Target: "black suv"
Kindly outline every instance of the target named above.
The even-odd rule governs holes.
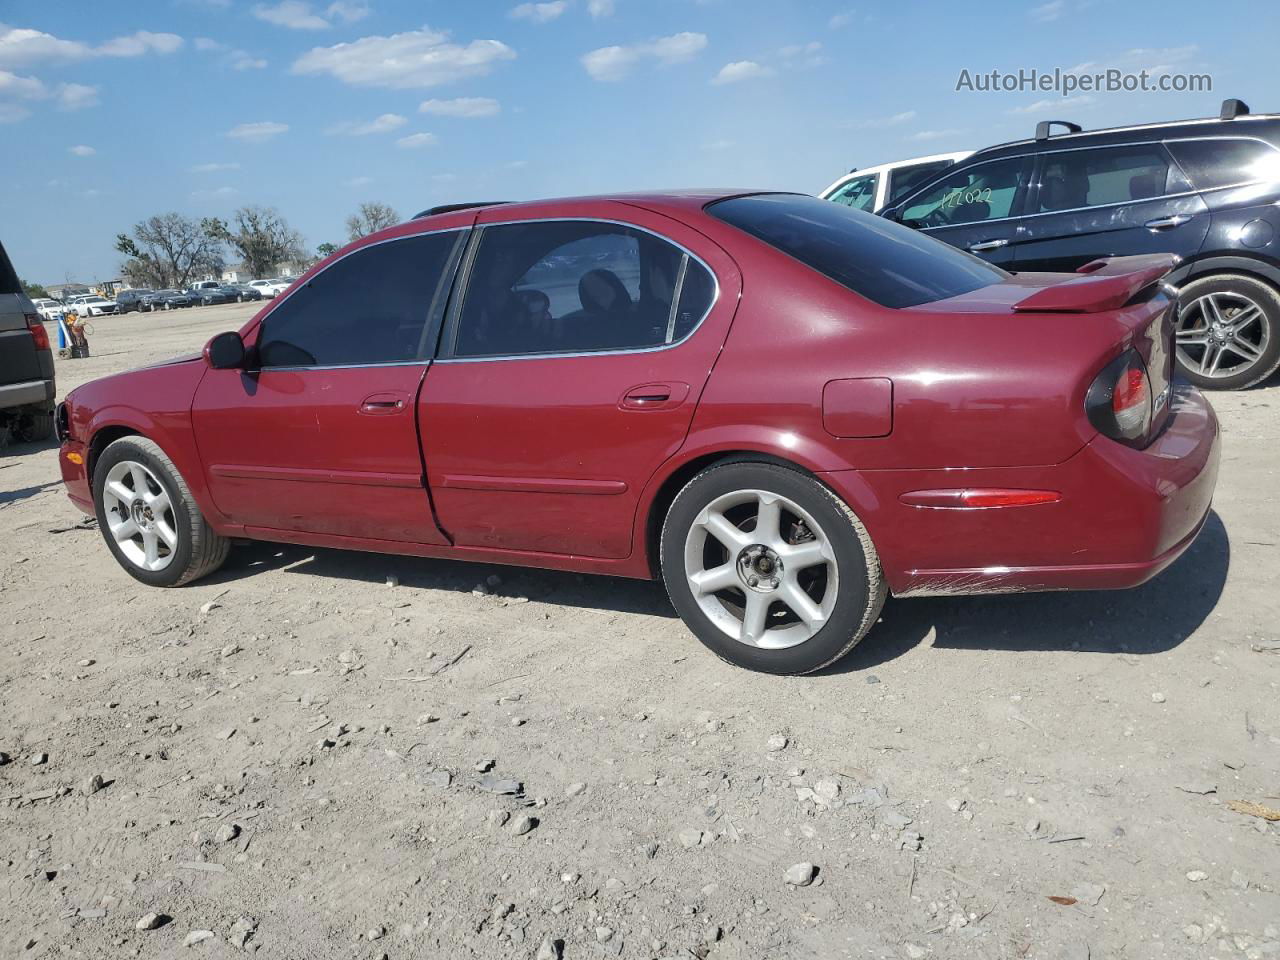
[[[26,441],[44,441],[53,433],[53,402],[55,394],[54,362],[48,333],[34,305],[25,293],[4,249],[0,243],[0,448],[4,447],[10,437]]]
[[[150,309],[150,300],[156,293],[149,289],[136,289],[132,288],[120,292],[115,298],[119,314],[125,314],[131,311],[141,311]]]
[[[1280,366],[1280,115],[1250,115],[1245,103],[1228,99],[1217,118],[1088,131],[1061,121],[1041,121],[1034,138],[981,149],[881,213],[1012,271],[1073,271],[1096,258],[1169,251],[1184,259],[1168,280],[1179,287],[1181,308],[1176,333],[1178,362],[1187,379],[1206,388],[1239,389],[1261,382]]]

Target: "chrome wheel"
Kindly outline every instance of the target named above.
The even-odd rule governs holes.
[[[151,470],[139,462],[124,459],[110,468],[102,492],[103,506],[110,535],[124,556],[139,569],[155,572],[165,569],[171,562],[178,545],[178,528],[170,494]]]
[[[1234,292],[1207,293],[1196,299],[1181,310],[1175,335],[1178,358],[1185,368],[1206,378],[1219,379],[1240,374],[1260,360],[1269,346],[1270,332],[1262,307],[1248,297]]]
[[[717,497],[698,514],[685,537],[684,564],[688,587],[701,610],[718,629],[740,643],[763,649],[784,649],[806,642],[825,626],[835,607],[839,588],[836,557],[826,533],[808,512],[788,498],[763,490],[740,490]]]

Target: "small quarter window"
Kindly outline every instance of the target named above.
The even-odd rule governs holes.
[[[1206,190],[1239,184],[1280,181],[1280,152],[1262,141],[1236,138],[1172,141],[1166,144],[1197,190]]]

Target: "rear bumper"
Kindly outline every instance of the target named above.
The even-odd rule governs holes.
[[[49,378],[16,383],[0,385],[0,409],[4,409],[35,404],[52,403],[55,393],[54,382]]]
[[[1207,400],[1193,386],[1177,385],[1171,404],[1171,416],[1161,436],[1145,450],[1136,450],[1099,436],[1065,462],[1054,466],[910,471],[862,471],[854,479],[841,472],[824,476],[852,504],[871,504],[861,510],[894,595],[966,594],[1075,589],[1118,589],[1136,586],[1157,575],[1191,545],[1207,520],[1221,455],[1218,421]],[[898,499],[909,490],[988,487],[1058,491],[1062,499],[1052,503],[990,509],[962,509],[908,506]]]

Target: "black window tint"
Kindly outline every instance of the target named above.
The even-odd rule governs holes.
[[[939,227],[1006,218],[1012,215],[1013,207],[1026,165],[1022,158],[1010,158],[973,165],[948,175],[910,200],[902,213],[902,220],[915,222],[924,227]]]
[[[21,284],[2,245],[0,245],[0,294],[16,294],[22,292]]]
[[[291,288],[287,298],[266,317],[259,340],[258,359],[263,367],[363,364],[414,361],[427,355],[431,346],[425,343],[427,322],[440,281],[460,234],[455,230],[374,244],[340,259],[305,284]]]
[[[886,206],[892,205],[931,179],[940,172],[953,164],[950,159],[898,168],[890,171],[886,199]]]
[[[1167,146],[1198,191],[1244,183],[1280,180],[1280,152],[1264,142],[1244,139],[1212,139],[1168,142]]]
[[[586,352],[651,347],[680,340],[696,326],[711,303],[706,290],[715,288],[706,270],[676,246],[649,233],[617,224],[589,221],[551,221],[485,227],[473,263],[454,342],[453,355],[467,357]]]
[[[1009,274],[975,257],[907,227],[876,216],[805,196],[781,194],[740,197],[712,203],[707,209],[710,214],[762,240],[862,296],[887,307],[907,307],[963,294],[1003,280]]]
[[[1138,201],[1159,197],[1169,192],[1170,161],[1159,143],[1139,146],[1104,148],[1045,154],[1043,161],[1039,199],[1036,212],[1047,212]],[[1174,192],[1179,188],[1175,167]]]

